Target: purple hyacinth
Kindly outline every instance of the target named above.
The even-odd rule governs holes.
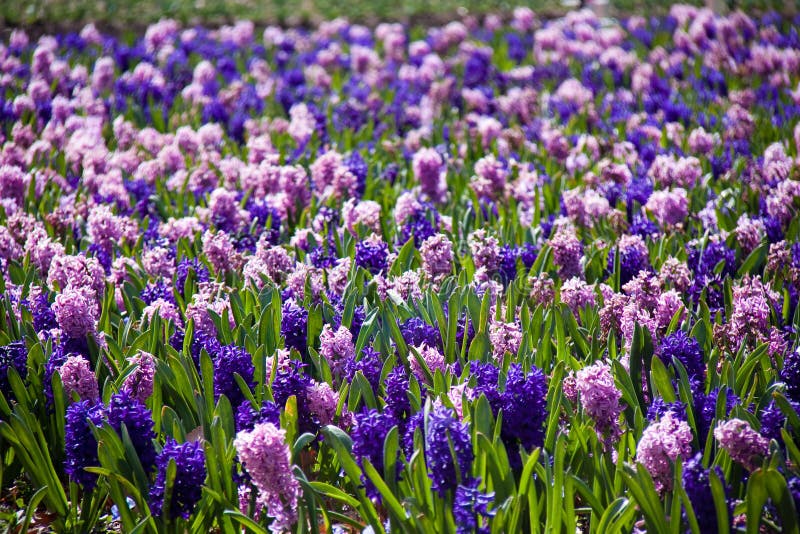
[[[716,532],[718,528],[718,521],[716,509],[710,485],[710,470],[703,467],[703,454],[699,451],[694,457],[686,461],[683,465],[682,480],[683,486],[690,501],[701,532]],[[722,472],[717,466],[715,470],[721,481],[725,479]],[[730,512],[729,514],[729,525],[730,523]]]
[[[384,382],[386,410],[392,413],[393,417],[399,420],[405,419],[411,412],[411,408],[410,401],[407,394],[409,390],[409,379],[405,371],[402,367],[399,366],[392,369],[387,376]]]
[[[400,331],[406,344],[414,346],[420,346],[424,344],[432,347],[436,347],[442,350],[442,343],[439,329],[435,326],[427,324],[424,320],[418,317],[413,317],[400,324]]]
[[[363,268],[373,274],[377,274],[386,270],[388,266],[388,245],[379,238],[375,239],[367,238],[356,243],[355,260],[356,265]]]
[[[388,412],[379,412],[373,408],[355,415],[355,424],[351,434],[353,441],[352,452],[360,466],[367,459],[377,471],[382,474],[384,470],[383,455],[385,438],[391,429],[397,424],[395,418]],[[366,486],[368,494],[375,499],[378,495],[377,490],[362,474],[362,481]]]
[[[72,480],[84,487],[87,491],[93,489],[97,480],[97,475],[85,471],[85,467],[95,466],[99,464],[97,453],[97,442],[90,426],[102,426],[104,418],[104,413],[102,404],[82,401],[72,404],[67,408],[65,416],[65,472]]]
[[[800,347],[798,349],[788,354],[784,360],[782,368],[779,375],[781,379],[786,385],[786,396],[796,402],[800,402]]]
[[[722,449],[726,450],[731,458],[751,471],[757,468],[760,461],[768,452],[769,441],[763,436],[752,428],[748,422],[740,419],[735,418],[718,424],[714,431],[714,436]]]
[[[669,335],[664,337],[660,346],[661,358],[667,366],[672,366],[673,358],[681,362],[686,371],[689,378],[703,380],[706,372],[706,365],[703,351],[696,339],[688,336],[685,332],[679,330]]]
[[[695,419],[697,432],[700,443],[704,444],[711,429],[711,424],[716,416],[716,403],[721,389],[715,388],[706,395],[702,389],[702,384],[698,385],[695,381],[692,384]],[[731,411],[740,401],[730,388],[725,388],[726,394],[726,404],[725,415],[727,416]]]
[[[357,372],[361,371],[374,391],[379,391],[383,364],[380,353],[371,347],[367,346],[362,349],[360,359],[352,358],[345,362],[344,371],[345,378],[348,382],[352,382]]]
[[[503,426],[501,434],[509,451],[509,460],[513,468],[520,467],[519,445],[529,451],[544,444],[544,427],[548,417],[546,396],[547,392],[546,377],[540,369],[532,367],[528,373],[524,373],[520,364],[512,364],[507,373],[505,390],[502,396]]]
[[[269,401],[265,401],[259,410],[254,409],[250,401],[245,400],[239,405],[234,416],[236,431],[248,431],[253,429],[256,424],[266,422],[279,426],[280,422],[280,408],[273,402]]]
[[[24,342],[20,341],[16,341],[4,346],[0,346],[0,390],[5,398],[9,400],[14,398],[8,379],[8,372],[12,367],[20,376],[24,380],[27,375],[27,349]]]
[[[121,425],[125,425],[132,444],[137,453],[142,466],[147,473],[154,468],[156,455],[153,440],[156,436],[153,428],[154,426],[151,413],[143,403],[128,392],[124,391],[111,397],[106,411],[109,424],[118,434],[122,435]]]
[[[453,505],[453,514],[457,527],[456,534],[486,534],[490,533],[489,520],[496,515],[496,511],[487,509],[494,499],[494,492],[484,493],[479,491],[480,479],[476,478],[462,484],[456,489]]]
[[[289,300],[283,304],[282,310],[281,333],[285,340],[286,348],[293,348],[302,354],[306,354],[307,350],[307,333],[308,311],[300,305],[295,300]]]
[[[472,462],[474,457],[469,427],[467,423],[460,422],[451,409],[438,405],[430,412],[426,429],[425,452],[428,468],[428,475],[431,479],[433,489],[443,498],[448,491],[454,491],[458,485],[468,480],[470,476]]]
[[[178,264],[176,268],[175,281],[175,285],[180,294],[184,294],[185,283],[190,271],[194,271],[194,278],[197,283],[209,282],[210,274],[206,266],[200,262],[197,258],[183,258]]]
[[[293,395],[296,399],[298,414],[298,427],[301,432],[305,432],[316,433],[319,427],[310,410],[308,404],[308,391],[312,384],[312,379],[302,373],[298,365],[293,365],[288,368],[280,369],[277,371],[271,386],[274,401],[281,410],[285,407],[287,400]]]
[[[680,401],[676,401],[669,403],[665,401],[662,397],[656,397],[648,408],[646,416],[647,421],[651,423],[662,417],[668,412],[670,412],[680,419],[685,420],[687,419],[686,412],[686,405]]]
[[[244,381],[252,390],[253,383],[254,368],[251,355],[243,348],[232,345],[221,346],[219,351],[214,356],[214,387],[215,399],[219,399],[220,395],[225,395],[233,406],[238,406],[244,399],[244,395],[235,379],[234,374],[239,374]]]
[[[206,478],[205,457],[204,449],[199,441],[187,442],[180,444],[170,438],[166,442],[162,450],[156,459],[157,474],[155,482],[150,491],[150,508],[153,515],[157,517],[181,517],[188,519],[201,497],[203,484]],[[165,502],[165,496],[167,471],[170,461],[174,461],[177,469],[173,484],[170,502]]]

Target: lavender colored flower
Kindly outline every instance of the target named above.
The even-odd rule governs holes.
[[[470,432],[467,423],[460,422],[451,409],[438,405],[430,412],[426,427],[425,452],[428,469],[428,475],[431,479],[433,488],[442,498],[449,491],[455,490],[458,485],[468,480],[474,456],[472,446]]]
[[[733,460],[742,464],[749,470],[755,470],[761,458],[767,454],[769,444],[768,440],[752,428],[748,422],[735,418],[718,424],[714,431],[714,436],[722,449],[727,451]]]
[[[657,422],[653,423],[645,429],[637,447],[636,460],[649,470],[658,491],[668,490],[672,485],[672,466],[678,457],[687,458],[691,451],[692,434],[688,424],[674,416],[672,412],[668,412]]]
[[[427,278],[435,282],[439,282],[445,277],[451,273],[453,260],[453,243],[443,234],[436,234],[423,242],[420,248],[420,254],[422,258],[422,268]]]
[[[192,441],[179,444],[174,439],[168,438],[156,460],[157,475],[156,479],[150,491],[149,498],[151,512],[157,517],[181,517],[188,519],[201,497],[203,484],[206,478],[205,453],[200,441]],[[174,462],[176,466],[176,471],[169,502],[167,502],[165,493],[167,480],[167,470],[170,462]]]
[[[129,364],[137,365],[136,367],[126,378],[123,384],[123,389],[127,390],[135,397],[144,403],[152,395],[153,391],[156,368],[156,364],[155,357],[151,354],[140,350],[138,354],[128,359]]]
[[[507,351],[513,356],[517,356],[522,339],[522,331],[520,325],[514,322],[491,321],[489,327],[489,339],[492,346],[492,355],[496,361],[501,361]]]
[[[325,324],[320,335],[320,347],[319,352],[326,360],[334,376],[339,377],[342,375],[346,362],[350,359],[355,357],[355,348],[353,344],[353,336],[349,329],[342,326],[334,331],[329,324]]]
[[[414,154],[412,162],[412,169],[420,184],[422,192],[426,195],[434,202],[443,202],[447,193],[447,186],[445,178],[444,163],[440,154],[434,148],[422,148]]]
[[[95,404],[88,400],[72,404],[67,408],[65,418],[65,472],[71,479],[82,486],[88,491],[94,488],[97,480],[97,475],[85,471],[86,467],[98,466],[97,443],[91,426],[102,426],[105,415],[101,404]]]
[[[258,492],[256,502],[259,508],[266,508],[269,516],[274,519],[270,527],[273,532],[287,531],[297,521],[297,505],[301,492],[300,484],[293,475],[291,463],[291,451],[285,441],[285,431],[270,423],[259,423],[250,431],[240,431],[233,442],[239,458]]]
[[[74,354],[67,357],[65,362],[57,369],[63,385],[65,397],[71,400],[73,392],[77,394],[79,399],[93,402],[97,402],[99,395],[97,379],[87,360],[82,355]]]
[[[574,277],[578,277],[582,275],[582,268],[580,264],[581,258],[583,254],[583,247],[573,232],[560,228],[550,240],[549,244],[553,251],[553,261],[558,270],[558,276],[564,280]]]
[[[622,394],[616,386],[608,364],[600,362],[583,368],[576,375],[576,387],[580,395],[581,403],[585,411],[595,422],[597,431],[600,436],[607,435],[612,439],[616,438],[620,432],[618,420],[623,408],[620,404]]]
[[[95,332],[98,316],[97,303],[86,294],[88,292],[67,287],[56,297],[52,308],[55,314],[58,325],[69,337],[78,338]]]
[[[317,423],[321,426],[332,424],[337,411],[339,400],[339,394],[332,389],[329,384],[322,382],[313,382],[307,389],[306,397],[308,409],[316,419]]]

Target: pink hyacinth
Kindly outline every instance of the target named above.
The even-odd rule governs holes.
[[[611,439],[617,438],[620,432],[618,418],[624,407],[620,406],[621,392],[615,385],[610,366],[603,362],[596,362],[595,364],[585,367],[577,372],[575,379],[575,386],[580,396],[581,403],[585,411],[595,422],[597,431],[600,436],[604,435]]]
[[[422,148],[414,154],[412,162],[412,168],[415,176],[419,181],[422,192],[426,195],[434,202],[444,202],[447,192],[447,187],[445,176],[444,162],[440,154],[434,148]]]
[[[237,434],[234,443],[239,458],[258,492],[256,500],[259,509],[266,508],[268,515],[274,519],[270,527],[272,532],[287,532],[297,520],[297,502],[301,494],[301,489],[299,483],[292,473],[291,452],[285,441],[285,431],[270,423],[259,423],[250,431],[242,431]]]
[[[567,279],[583,275],[580,263],[583,254],[581,242],[580,242],[572,229],[564,228],[559,228],[555,231],[555,235],[550,239],[549,244],[553,252],[553,260],[557,268],[559,277],[563,279]]]
[[[332,389],[328,383],[314,381],[313,384],[306,389],[306,393],[309,411],[316,417],[320,425],[327,425],[333,423],[339,401],[339,394]]]
[[[755,469],[760,459],[768,453],[769,440],[753,429],[748,422],[740,419],[732,419],[718,424],[714,431],[714,436],[722,449],[727,451],[733,460],[740,463],[750,470]]]
[[[327,361],[334,375],[340,375],[346,361],[355,357],[355,350],[352,333],[342,325],[335,332],[328,323],[323,328],[320,334],[320,347],[319,352]]]
[[[472,256],[473,262],[476,268],[483,268],[489,273],[494,272],[498,269],[500,260],[498,241],[496,237],[487,234],[486,230],[480,229],[472,232],[468,237],[468,242]]]
[[[671,191],[656,191],[651,195],[646,204],[645,208],[652,213],[662,227],[670,227],[682,223],[686,218],[688,214],[688,197],[685,189],[677,188]]]
[[[82,400],[96,401],[99,397],[99,393],[97,379],[87,360],[81,355],[74,354],[69,356],[63,364],[59,367],[58,372],[62,382],[66,398],[71,399],[73,391]]]
[[[489,338],[492,349],[493,357],[497,360],[501,360],[506,352],[516,356],[519,349],[522,338],[522,332],[520,326],[515,322],[510,323],[499,321],[491,321],[489,328]]]
[[[453,255],[453,243],[443,234],[439,233],[426,239],[422,244],[420,248],[420,252],[422,259],[422,268],[426,276],[434,282],[438,282],[451,273],[452,269]]]
[[[560,291],[561,301],[569,307],[573,314],[577,316],[581,310],[587,307],[594,307],[596,299],[594,284],[588,284],[579,278],[575,277],[563,283]]]
[[[122,387],[143,403],[152,395],[153,391],[156,368],[156,364],[155,357],[151,354],[140,350],[138,354],[128,359],[128,363],[137,366],[126,378]]]
[[[217,273],[238,269],[239,261],[239,257],[230,236],[226,233],[221,231],[216,233],[210,231],[206,231],[202,239],[203,253],[211,264]]]
[[[507,172],[502,163],[491,154],[478,160],[475,164],[474,168],[475,172],[470,185],[473,189],[478,197],[495,198],[501,197],[504,193],[506,185],[506,178]]]
[[[692,432],[688,424],[675,416],[672,412],[667,412],[660,420],[651,424],[644,431],[637,447],[636,460],[644,466],[650,473],[655,483],[656,489],[660,492],[671,489],[673,478],[673,464],[679,456],[684,459],[688,458],[691,453]]]
[[[64,333],[72,338],[81,338],[96,331],[96,322],[99,316],[99,312],[97,304],[90,294],[92,290],[80,289],[69,287],[57,296],[52,307],[55,314],[57,323]]]
[[[423,344],[416,349],[420,357],[425,363],[431,374],[435,374],[436,370],[440,370],[444,373],[448,369],[444,355],[436,348]],[[420,382],[425,381],[425,376],[422,365],[416,357],[409,355],[409,365],[413,373]]]

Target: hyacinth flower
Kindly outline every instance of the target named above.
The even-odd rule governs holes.
[[[164,516],[181,517],[187,520],[201,496],[202,486],[206,478],[205,455],[200,442],[187,442],[180,444],[173,440],[168,440],[156,458],[157,473],[155,482],[150,491],[150,508],[153,514],[158,517]],[[167,502],[165,493],[167,472],[170,461],[176,465],[176,473],[171,489],[171,500]]]
[[[587,9],[546,17],[528,8],[449,15],[446,22],[415,16],[413,24],[351,22],[344,16],[303,29],[244,21],[212,27],[163,19],[140,32],[106,33],[100,24],[50,36],[13,27],[0,38],[0,420],[1,494],[34,511],[30,526],[91,531],[110,521],[129,532],[148,522],[207,531],[225,524],[282,531],[308,528],[314,518],[375,531],[533,531],[549,528],[556,517],[569,532],[611,517],[619,530],[716,530],[725,526],[790,530],[798,487],[795,451],[800,377],[796,321],[800,291],[798,150],[800,146],[799,18],[788,13],[719,13],[692,5],[670,5],[668,15],[628,12],[616,22]],[[753,503],[761,479],[792,494],[776,505]],[[369,462],[385,477],[384,443],[400,451],[384,487],[364,472]],[[722,501],[731,496],[744,517],[731,518]]]

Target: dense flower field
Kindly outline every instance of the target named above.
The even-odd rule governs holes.
[[[77,34],[32,38],[17,29],[0,48],[0,268],[0,522],[14,529],[149,532],[570,532],[797,532],[800,503],[800,355],[797,334],[800,281],[800,19],[727,15],[678,5],[666,17],[599,20],[587,10],[544,22],[522,7],[508,21],[464,19],[436,29],[380,24],[373,30],[337,19],[312,30],[256,29],[247,21],[210,31],[161,21],[132,43],[87,27]]]

